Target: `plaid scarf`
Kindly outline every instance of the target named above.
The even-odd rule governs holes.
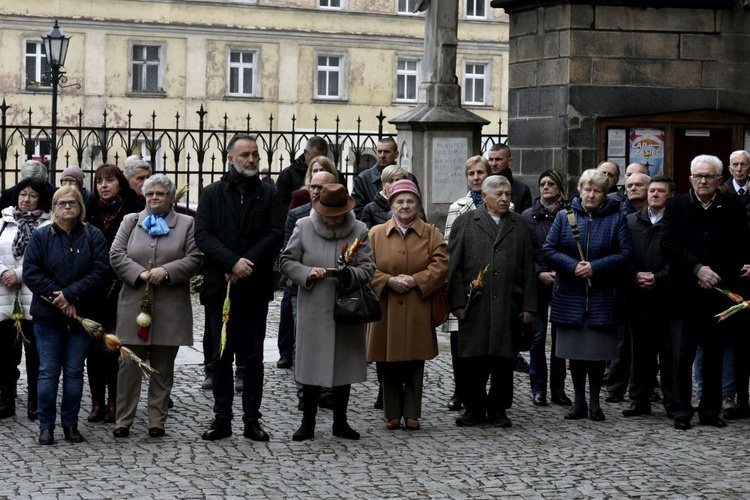
[[[43,213],[41,209],[30,211],[22,211],[16,207],[13,211],[13,217],[18,225],[18,229],[12,243],[12,251],[15,259],[21,259],[28,244],[32,233],[38,226],[40,222],[40,218]]]

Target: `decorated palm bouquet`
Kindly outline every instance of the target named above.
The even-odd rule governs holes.
[[[735,302],[736,304],[714,316],[718,318],[718,321],[722,321],[730,317],[739,311],[750,308],[750,301],[747,301],[740,295],[730,291],[714,287],[714,289],[721,293],[731,300]]]
[[[370,234],[366,231],[363,231],[358,238],[356,238],[350,246],[347,240],[343,246],[341,254],[336,261],[340,270],[346,269],[354,262],[359,251],[362,246],[367,244],[367,240]]]
[[[484,282],[484,278],[487,273],[489,269],[489,264],[484,266],[484,268],[480,270],[475,279],[470,282],[469,289],[465,310],[467,310],[471,304],[477,297],[481,295],[483,287]]]

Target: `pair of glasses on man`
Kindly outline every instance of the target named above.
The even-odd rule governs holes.
[[[704,181],[710,181],[715,180],[721,177],[720,175],[710,174],[696,174],[691,176],[691,177],[699,182]]]

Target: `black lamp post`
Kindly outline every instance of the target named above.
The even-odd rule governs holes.
[[[57,20],[55,20],[54,27],[45,35],[41,37],[43,41],[45,50],[45,55],[51,71],[43,73],[42,80],[43,84],[52,86],[51,132],[51,150],[49,170],[48,174],[51,182],[54,184],[55,171],[58,148],[57,139],[57,107],[58,85],[62,88],[67,81],[66,73],[59,70],[64,64],[67,53],[70,37],[66,36],[62,29],[59,28]]]

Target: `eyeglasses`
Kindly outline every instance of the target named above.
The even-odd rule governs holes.
[[[147,197],[163,197],[167,195],[168,193],[163,191],[149,192],[151,191],[144,193],[144,196]]]
[[[74,179],[65,178],[60,180],[60,184],[63,186],[68,185],[77,185],[77,181]]]
[[[74,207],[78,205],[78,201],[74,200],[63,200],[55,203],[55,206],[58,208]]]
[[[324,186],[322,185],[310,185],[310,189],[311,191],[318,190],[322,190]]]
[[[722,177],[718,175],[706,174],[694,174],[696,175],[691,175],[692,178],[699,182],[704,181],[709,182],[716,179]]]

